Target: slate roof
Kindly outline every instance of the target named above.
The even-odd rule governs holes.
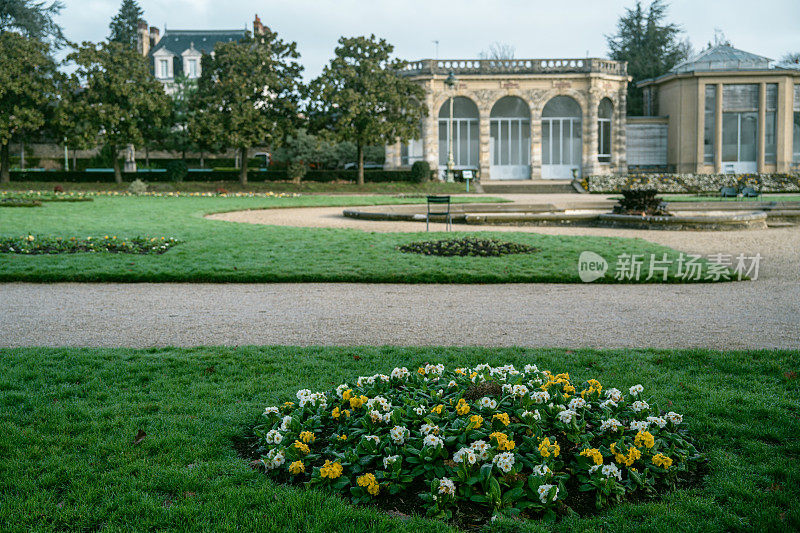
[[[237,30],[175,30],[167,29],[159,41],[147,54],[152,67],[152,58],[154,53],[160,50],[166,50],[174,54],[173,63],[173,74],[177,76],[183,73],[182,53],[193,46],[197,50],[205,55],[212,52],[217,42],[231,42],[240,40],[246,36],[247,30],[243,29]]]

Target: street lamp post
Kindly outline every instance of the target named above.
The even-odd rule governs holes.
[[[453,107],[454,99],[451,93],[449,100],[449,111],[448,134],[448,156],[446,178],[446,182],[454,182],[454,172],[453,143]],[[453,71],[451,71],[445,81],[445,85],[452,91],[456,83],[456,78]]]

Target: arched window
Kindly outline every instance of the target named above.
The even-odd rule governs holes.
[[[611,159],[611,123],[613,112],[613,104],[609,98],[603,98],[599,104],[598,115],[598,161],[602,163],[610,163]]]
[[[581,129],[581,108],[575,100],[567,96],[556,96],[546,103],[542,113],[542,177],[546,179],[571,179],[573,175],[573,169],[581,169],[582,140]]]
[[[467,97],[453,97],[452,134],[452,146],[455,169],[468,169],[477,168],[479,164],[479,140],[478,109],[475,103]],[[439,165],[446,168],[448,161],[448,153],[450,145],[448,136],[450,116],[450,98],[441,105],[439,113]]]
[[[490,142],[491,160],[490,175],[491,179],[530,179],[530,112],[528,106],[521,98],[514,96],[507,96],[498,100],[494,105],[490,114]]]

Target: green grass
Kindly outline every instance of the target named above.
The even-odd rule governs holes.
[[[174,237],[184,242],[164,255],[134,256],[103,254],[77,254],[34,257],[0,253],[0,281],[245,282],[392,282],[431,283],[578,282],[577,259],[581,251],[591,250],[607,258],[611,272],[604,280],[614,282],[612,275],[617,256],[624,253],[667,255],[674,260],[675,250],[639,239],[579,236],[555,236],[530,233],[499,233],[481,232],[481,236],[510,240],[541,248],[539,253],[487,258],[461,257],[431,257],[400,253],[396,247],[412,241],[469,235],[476,233],[372,233],[347,229],[314,229],[243,224],[203,219],[206,213],[247,209],[313,206],[338,206],[421,202],[425,200],[380,196],[305,196],[286,198],[150,197],[98,197],[93,202],[46,203],[41,207],[0,210],[0,237],[16,237],[29,234],[65,237]]]
[[[355,508],[334,495],[275,484],[237,455],[233,443],[259,421],[263,407],[290,398],[299,387],[323,391],[347,379],[426,362],[456,365],[536,363],[555,372],[568,371],[575,382],[597,377],[607,388],[644,384],[646,401],[683,414],[698,448],[709,458],[709,474],[702,484],[672,492],[657,501],[624,504],[592,516],[565,518],[553,526],[533,521],[515,524],[520,531],[689,531],[786,531],[800,529],[800,409],[798,405],[800,352],[623,351],[450,348],[215,348],[187,349],[0,349],[0,531],[84,530],[123,531],[181,530],[204,531],[311,531],[396,532],[448,531],[447,524],[416,518],[405,521],[368,508]],[[131,443],[140,428],[148,435],[138,446]]]
[[[185,181],[180,183],[168,182],[148,182],[149,190],[163,192],[173,191],[190,192],[213,192],[220,188],[233,192],[296,192],[306,194],[384,194],[411,193],[465,193],[465,183],[451,183],[435,182],[417,183],[403,182],[365,183],[362,187],[352,183],[338,183],[302,182],[298,184],[290,182],[251,182],[245,187],[234,181],[200,182]],[[58,185],[68,192],[95,191],[127,191],[130,183],[117,184],[113,182],[89,182],[83,183],[61,182],[15,182],[0,184],[0,190],[24,191],[31,190],[51,191]]]

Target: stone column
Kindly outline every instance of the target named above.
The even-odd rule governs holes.
[[[480,178],[482,182],[493,178],[490,175],[491,156],[490,151],[490,110],[485,108],[479,108],[479,160]]]
[[[715,127],[714,150],[714,164],[716,173],[722,173],[722,142],[723,120],[723,86],[721,83],[716,85],[716,98]]]
[[[584,110],[583,117],[584,124],[583,131],[583,167],[581,175],[584,177],[598,173],[598,142],[599,138],[598,121],[598,110],[599,100],[598,95],[594,90],[590,89],[587,95],[587,105],[588,109]]]
[[[385,155],[384,170],[390,170],[399,168],[401,165],[401,144],[399,141],[385,146]]]
[[[432,171],[434,171],[438,180],[439,174],[439,168],[438,109],[435,109],[435,97],[431,94],[428,98],[428,115],[422,122],[423,159],[428,162]]]
[[[760,173],[764,172],[765,158],[765,153],[766,115],[766,83],[762,82],[759,85],[759,98],[757,140],[757,172]]]
[[[612,148],[612,173],[626,175],[628,171],[627,162],[627,133],[626,135],[627,119],[626,109],[627,101],[627,94],[625,89],[619,91],[618,100],[618,104],[614,108],[612,123],[612,137],[613,141]]]
[[[694,173],[698,173],[700,171],[700,167],[704,164],[704,145],[705,123],[705,84],[698,82],[697,85],[696,125],[697,123],[696,134],[696,162],[694,166]]]
[[[531,110],[531,120],[530,124],[531,128],[530,139],[531,143],[530,154],[531,179],[542,179],[542,123],[541,110],[534,102],[529,102],[529,106]]]

